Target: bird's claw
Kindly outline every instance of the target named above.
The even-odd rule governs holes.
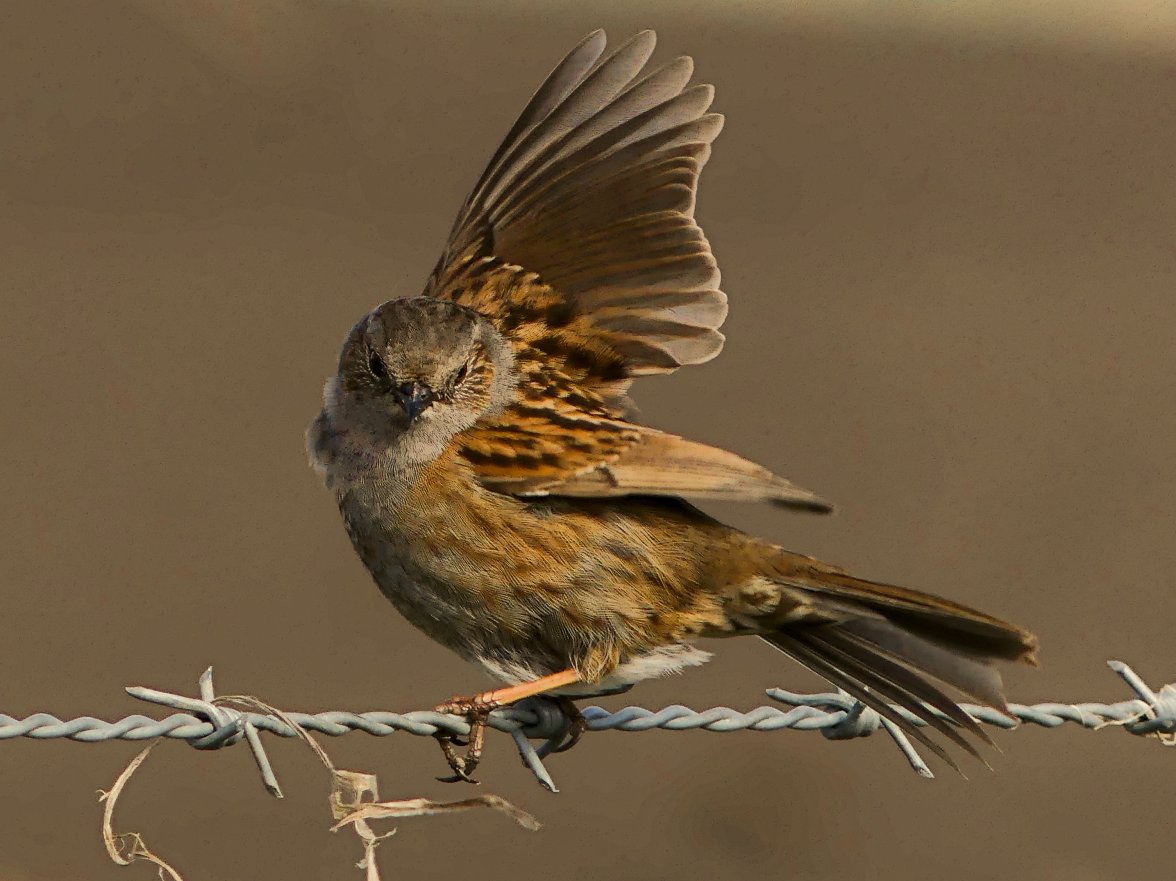
[[[442,782],[466,782],[478,785],[472,775],[481,759],[488,716],[497,707],[496,703],[484,700],[480,695],[472,698],[455,696],[433,710],[438,713],[464,716],[471,726],[468,738],[463,739],[460,735],[438,732],[436,736],[448,765],[453,772],[453,776],[436,778]],[[458,754],[456,747],[466,747],[465,756]]]
[[[434,778],[440,782],[451,783],[466,782],[475,785],[481,785],[479,781],[470,776],[468,771],[464,768],[464,760],[460,757],[455,757],[455,763],[450,766],[455,768],[455,774],[448,776],[441,776]]]
[[[559,746],[552,749],[551,753],[560,753],[570,750],[578,743],[586,729],[587,722],[577,706],[570,698],[563,696],[557,696],[553,699],[557,702],[560,710],[568,721],[568,726],[564,732],[564,740]]]

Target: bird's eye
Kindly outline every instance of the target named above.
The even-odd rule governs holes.
[[[454,384],[459,384],[466,378],[468,371],[468,365],[463,364],[454,375]]]
[[[369,355],[369,361],[368,363],[369,369],[373,376],[381,379],[386,377],[386,368],[380,356],[374,352]]]

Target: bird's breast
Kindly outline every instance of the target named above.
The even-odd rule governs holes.
[[[352,543],[382,591],[415,626],[472,660],[510,666],[520,659],[529,669],[552,672],[574,665],[590,679],[659,648],[679,643],[722,625],[721,603],[717,593],[726,530],[687,506],[637,499],[517,499],[482,488],[460,461],[441,460],[409,474],[373,469],[334,487]],[[650,656],[673,667],[684,658]],[[653,672],[642,669],[634,678]]]

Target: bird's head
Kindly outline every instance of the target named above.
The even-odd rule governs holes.
[[[413,461],[426,461],[438,455],[454,435],[474,425],[480,418],[505,406],[514,393],[514,355],[499,333],[485,316],[451,302],[425,297],[389,300],[361,319],[350,333],[341,350],[337,374],[327,395],[344,427],[361,429],[380,445],[396,445]]]

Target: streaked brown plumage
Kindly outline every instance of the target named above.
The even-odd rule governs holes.
[[[683,57],[640,79],[654,43],[652,32],[639,34],[602,62],[604,35],[597,31],[571,52],[536,93],[472,191],[422,297],[389,301],[361,320],[349,335],[308,440],[312,458],[336,497],[356,549],[384,593],[414,625],[513,687],[450,706],[475,712],[553,687],[560,694],[628,684],[707,660],[692,644],[696,638],[756,634],[884,714],[891,703],[905,707],[970,751],[955,725],[984,737],[932,678],[998,707],[1004,704],[994,660],[1034,662],[1035,638],[1018,627],[938,597],[861,579],[727,527],[679,497],[770,501],[796,509],[829,510],[820,498],[731,453],[650,429],[632,421],[628,389],[633,379],[709,360],[722,348],[726,300],[712,253],[693,216],[696,183],[722,119],[709,112],[711,86],[687,86],[693,65]],[[451,762],[462,777],[473,767],[448,749]],[[946,758],[941,748],[918,730],[910,732]],[[942,722],[926,705],[944,712],[953,724]]]

